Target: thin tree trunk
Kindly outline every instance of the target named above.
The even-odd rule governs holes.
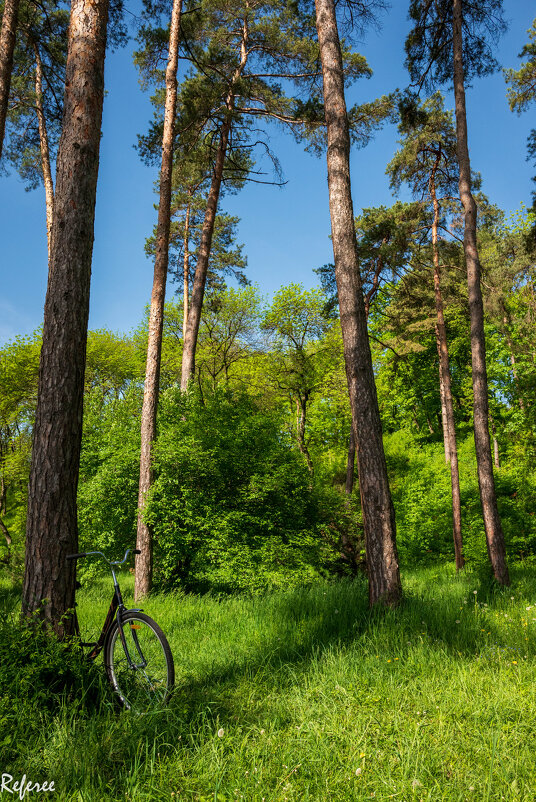
[[[12,544],[12,539],[7,527],[6,526],[2,519],[0,517],[0,530],[3,534],[5,538],[8,551],[11,546]]]
[[[0,515],[4,515],[6,513],[7,505],[7,490],[3,473],[0,479]]]
[[[345,492],[348,497],[352,495],[354,483],[356,450],[355,443],[354,428],[351,424],[351,428],[349,440],[347,462]]]
[[[35,54],[36,69],[35,74],[36,112],[37,113],[40,142],[41,161],[45,191],[48,255],[50,261],[51,249],[52,226],[54,207],[54,191],[50,160],[49,142],[45,116],[43,106],[42,81],[42,63],[38,47],[36,43],[32,42]]]
[[[448,465],[450,462],[448,426],[445,399],[445,395],[441,365],[439,361],[439,380],[440,394],[441,416],[441,420],[443,435],[445,461]],[[436,337],[436,345],[438,353],[438,359],[441,360],[441,349],[439,336],[439,332],[436,325],[435,329]]]
[[[496,580],[502,585],[510,584],[503,532],[497,506],[488,423],[488,390],[482,295],[480,281],[480,265],[476,237],[477,209],[471,190],[471,172],[468,145],[462,44],[462,0],[453,0],[453,48],[454,84],[457,142],[457,153],[460,171],[459,182],[460,197],[464,208],[464,249],[467,272],[469,306],[471,330],[472,377],[474,397],[474,432],[480,495],[489,557]]]
[[[187,323],[189,311],[189,232],[190,210],[190,204],[188,204],[186,212],[184,235],[184,250],[183,273],[183,341],[185,340]]]
[[[147,359],[141,420],[141,445],[136,548],[142,552],[136,558],[135,585],[135,600],[145,596],[151,591],[153,567],[152,535],[143,518],[147,494],[153,481],[152,460],[152,448],[156,435],[156,429],[165,295],[168,266],[173,158],[173,142],[177,95],[177,74],[182,0],[174,0],[171,14],[168,62],[166,72],[166,93],[160,179],[160,192],[156,244],[156,252],[149,321]]]
[[[15,45],[17,24],[18,20],[19,0],[5,0],[1,29],[0,30],[0,158],[2,153],[9,96],[13,63],[13,57]]]
[[[298,446],[301,452],[305,457],[309,471],[313,475],[314,468],[309,450],[305,441],[306,421],[308,395],[306,395],[297,399],[297,438]]]
[[[234,88],[247,63],[248,21],[246,16],[243,23],[240,61],[231,80],[231,85],[226,100],[227,114],[221,127],[219,144],[215,161],[202,231],[191,297],[186,330],[184,337],[181,380],[181,391],[186,392],[190,382],[195,378],[195,355],[211,247],[223,172],[232,122],[231,114],[235,103]]]
[[[448,345],[440,280],[440,270],[438,246],[438,228],[440,211],[435,188],[435,175],[438,168],[441,156],[440,150],[430,180],[430,192],[433,204],[434,214],[432,229],[432,239],[434,274],[434,291],[437,320],[436,329],[439,357],[439,373],[445,411],[449,460],[450,465],[453,523],[453,536],[456,567],[457,571],[463,569],[464,565],[461,519],[461,502],[459,478],[458,460],[453,402],[452,397]]]
[[[65,616],[74,604],[75,565],[66,563],[66,556],[78,549],[77,508],[76,504],[82,424],[83,395],[96,193],[104,86],[104,64],[109,0],[73,0],[71,7],[62,132],[57,159],[57,179],[51,255],[45,308],[37,403],[29,484],[26,536],[26,558],[22,600],[22,613],[29,615],[39,608],[41,617],[51,622],[59,637],[73,633],[73,616]]]
[[[499,454],[498,441],[496,435],[496,429],[494,420],[490,410],[490,422],[492,433],[493,445],[494,465],[497,470],[501,469],[500,468],[500,463]]]
[[[518,398],[519,407],[524,413],[525,407],[524,402],[521,395],[514,352],[514,347],[511,335],[509,329],[509,318],[503,303],[503,318],[504,330],[509,351],[510,363],[511,363],[513,376]]]
[[[328,140],[327,160],[332,239],[347,378],[357,452],[358,471],[369,581],[369,603],[397,604],[402,597],[396,542],[396,527],[382,439],[382,431],[367,328],[355,233],[349,169],[350,140],[345,100],[341,51],[333,0],[316,0],[316,22],[323,73],[323,90]]]

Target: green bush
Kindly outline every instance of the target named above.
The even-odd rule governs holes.
[[[89,713],[98,708],[103,697],[103,677],[93,664],[89,662],[74,644],[60,643],[55,636],[38,627],[17,622],[14,618],[5,616],[0,622],[0,752],[6,760],[14,760],[20,747],[20,739],[39,734],[47,719],[52,719],[67,703],[80,714]]]
[[[155,448],[156,480],[148,503],[147,518],[155,534],[155,561],[159,580],[168,585],[180,582],[195,589],[238,590],[256,590],[306,581],[320,574],[329,549],[320,537],[321,517],[319,501],[306,467],[273,415],[259,410],[251,398],[219,392],[202,405],[193,393],[186,398],[177,390],[169,390],[162,400],[159,438]]]

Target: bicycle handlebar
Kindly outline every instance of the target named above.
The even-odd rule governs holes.
[[[99,551],[95,551],[73,554],[67,555],[66,558],[67,561],[75,560],[86,557],[92,555],[98,555],[102,557],[109,565],[119,565],[123,564],[126,560],[130,551],[134,554],[141,554],[141,551],[138,549],[130,549],[130,548],[126,550],[123,560],[119,561],[112,561],[108,560],[104,554]]]

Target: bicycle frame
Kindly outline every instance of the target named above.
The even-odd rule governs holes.
[[[102,650],[115,618],[117,625],[122,645],[130,668],[140,667],[144,668],[147,664],[140,647],[136,632],[132,631],[132,637],[141,660],[141,665],[136,665],[132,659],[126,641],[123,629],[123,615],[126,610],[114,568],[114,565],[120,565],[126,561],[130,549],[128,549],[122,561],[112,562],[108,561],[101,552],[91,552],[75,555],[69,555],[68,559],[87,556],[91,554],[97,554],[103,557],[108,563],[112,574],[114,586],[114,592],[107,615],[97,642],[81,642],[81,647],[93,647],[91,651],[87,656],[90,660],[95,660]],[[75,633],[80,636],[78,620],[75,614]],[[140,612],[142,608],[130,608],[130,611]]]

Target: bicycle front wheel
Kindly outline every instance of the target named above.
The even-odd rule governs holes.
[[[167,639],[158,625],[148,616],[141,612],[127,611],[122,617],[125,646],[121,638],[117,621],[115,621],[108,635],[104,649],[104,660],[109,681],[124,707],[141,712],[167,703],[174,683],[174,667],[172,654]]]

